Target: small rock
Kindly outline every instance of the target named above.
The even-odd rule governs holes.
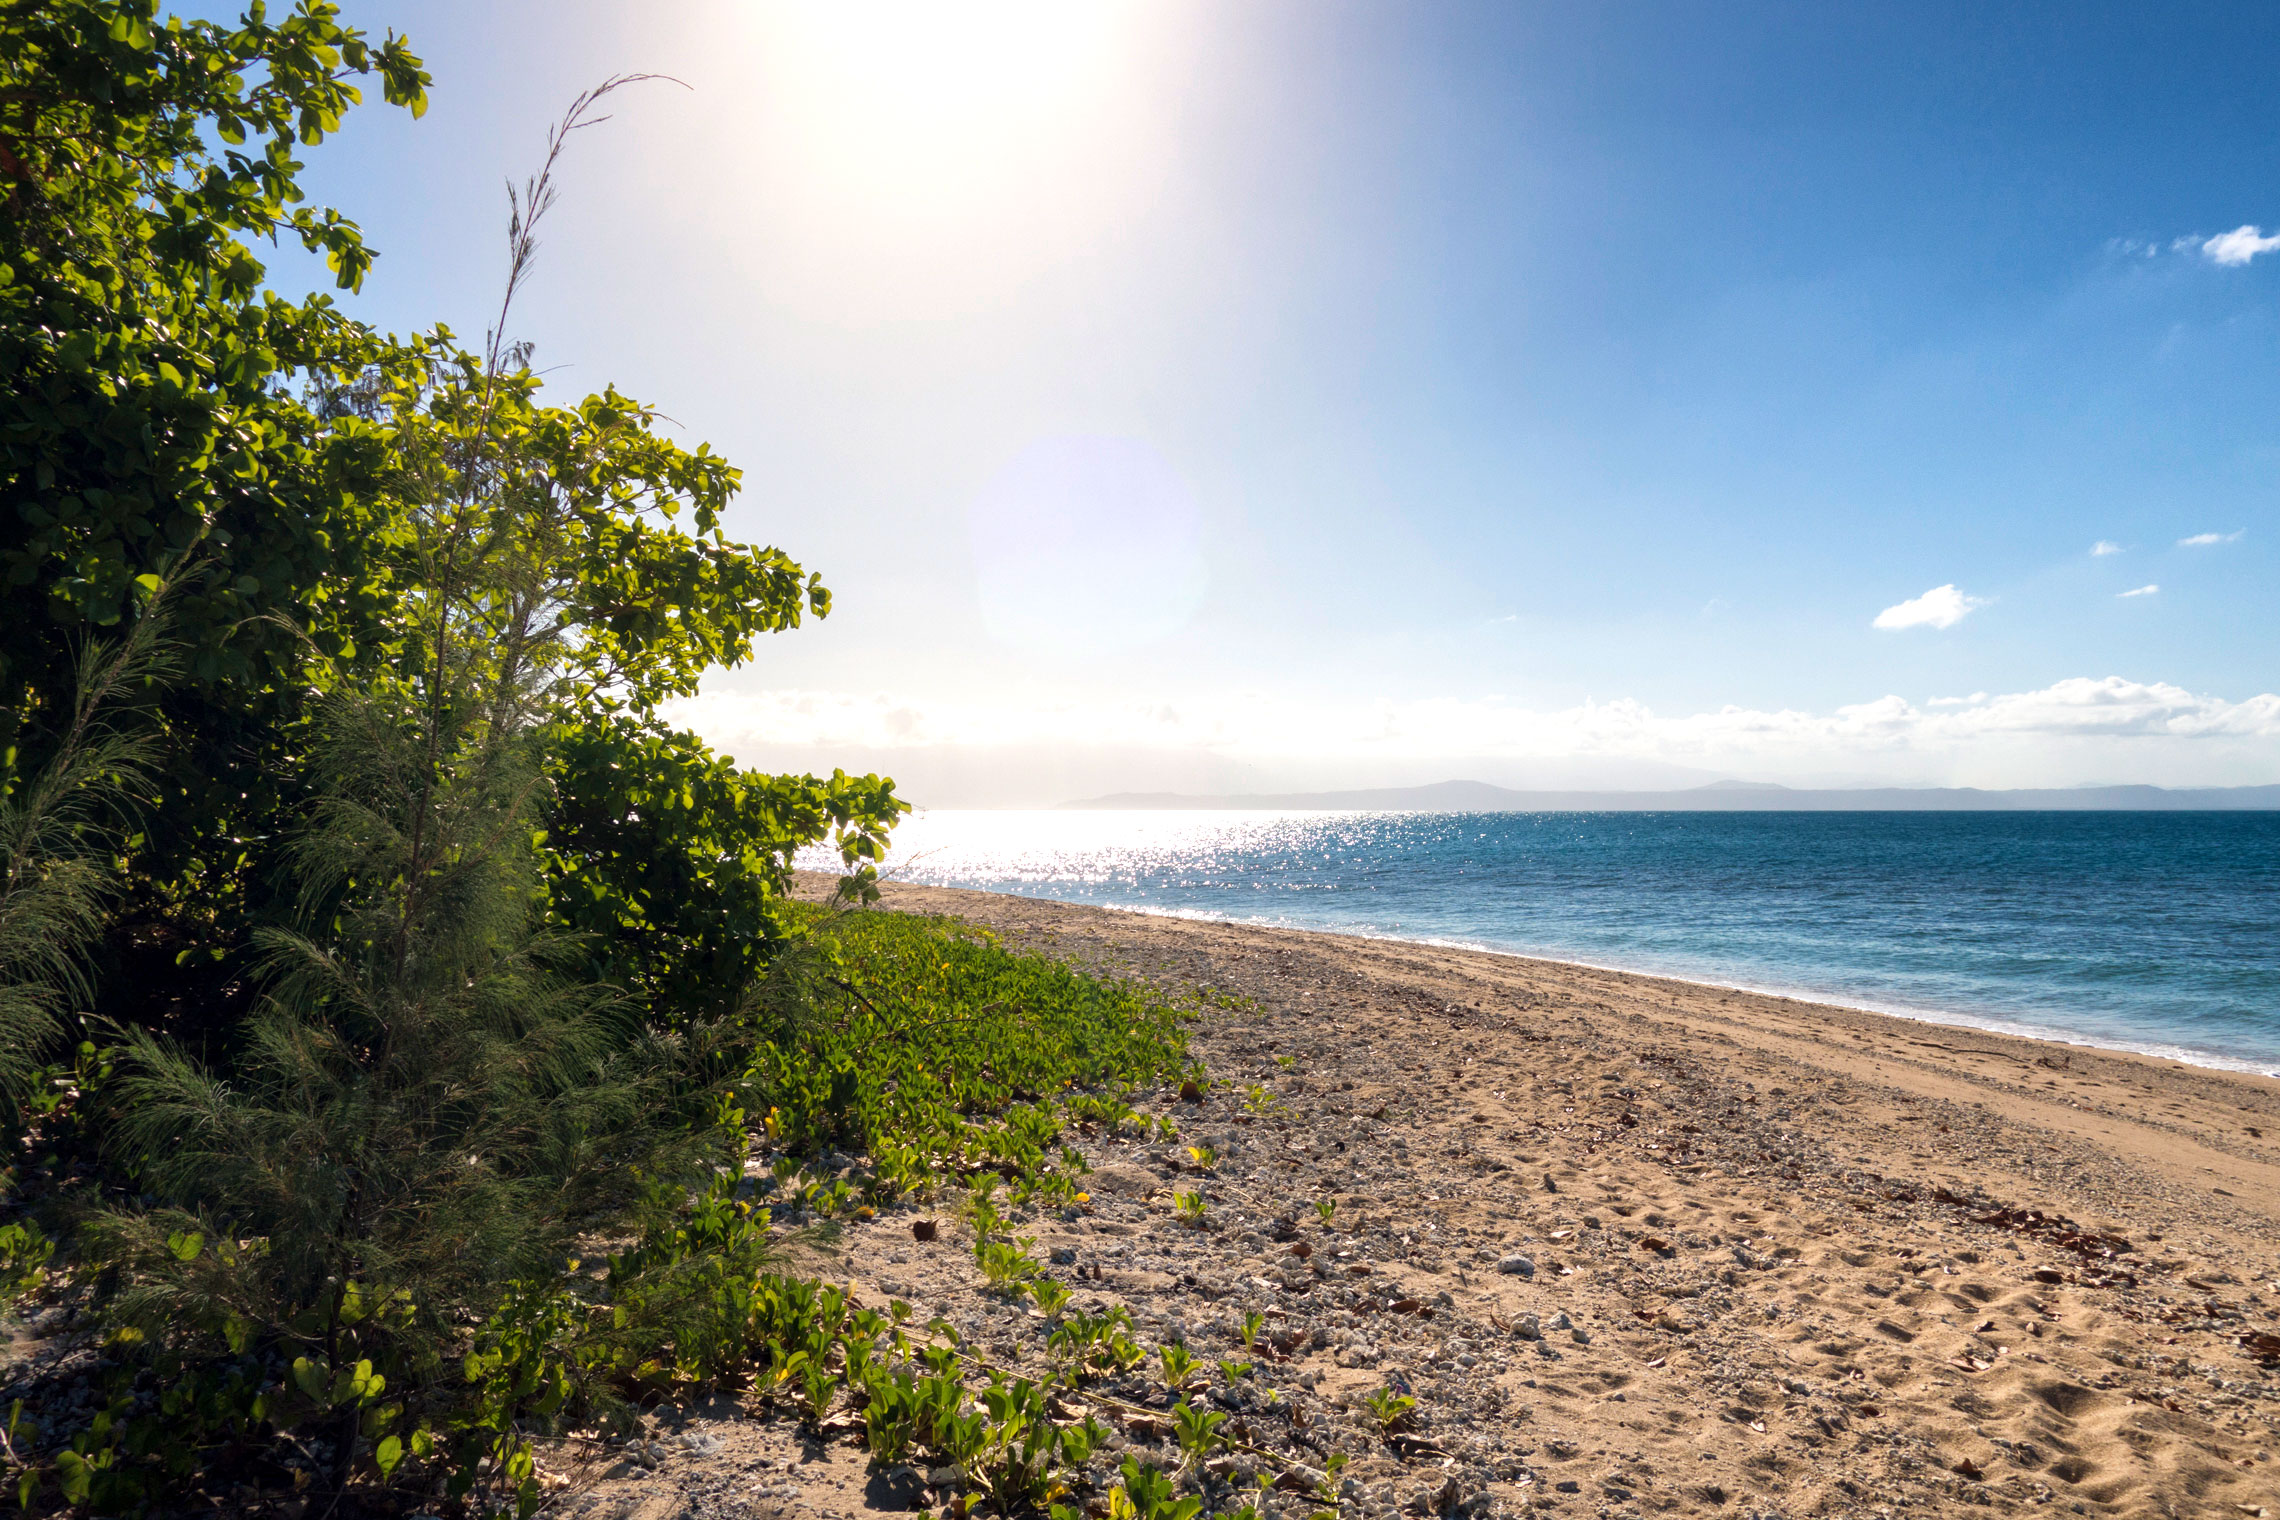
[[[1144,1196],[1157,1190],[1162,1185],[1156,1173],[1130,1162],[1116,1162],[1094,1168],[1089,1178],[1093,1191],[1131,1196]]]
[[[897,1466],[884,1469],[872,1475],[864,1490],[865,1501],[872,1507],[884,1511],[906,1512],[923,1508],[927,1505],[928,1478],[910,1466]]]
[[[1054,1247],[1050,1254],[1050,1259],[1053,1264],[1060,1265],[1071,1265],[1076,1262],[1078,1253],[1075,1247],[1071,1246]]]
[[[958,1490],[963,1487],[963,1476],[956,1466],[945,1465],[933,1468],[927,1474],[926,1479],[928,1486],[939,1492],[950,1492]]]
[[[1513,1253],[1503,1256],[1497,1263],[1497,1269],[1499,1273],[1524,1277],[1532,1277],[1537,1269],[1531,1258],[1522,1253]]]
[[[1521,1316],[1514,1327],[1514,1333],[1523,1341],[1540,1341],[1542,1334],[1542,1329],[1537,1316],[1531,1312]]]
[[[1588,1345],[1592,1342],[1589,1332],[1581,1326],[1573,1326],[1570,1331],[1572,1342],[1578,1345]]]

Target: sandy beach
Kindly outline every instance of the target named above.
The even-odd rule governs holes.
[[[1096,1174],[1090,1210],[1023,1225],[1087,1304],[1125,1304],[1148,1335],[1259,1364],[1231,1409],[1263,1475],[1345,1450],[1350,1513],[1815,1516],[2036,1511],[2133,1516],[2280,1515],[2273,1419],[2279,1405],[2280,1081],[1686,983],[1501,955],[1115,912],[999,895],[891,886],[884,906],[968,917],[1026,945],[1113,972],[1228,995],[1191,1027],[1216,1084],[1205,1103],[1159,1102],[1182,1129],[1176,1144],[1083,1142]],[[918,1476],[869,1474],[852,1443],[801,1444],[791,1429],[720,1408],[660,1438],[654,1471],[604,1483],[570,1503],[573,1513],[662,1515],[784,1508],[843,1515],[911,1506]],[[821,1264],[870,1299],[902,1298],[949,1319],[1008,1368],[1041,1351],[1042,1321],[985,1294],[963,1235],[945,1209],[938,1241],[919,1244],[903,1211],[848,1229]],[[1417,1398],[1415,1429],[1384,1436],[1358,1402],[1386,1385]],[[1169,1463],[1161,1422],[1129,1417],[1120,1440]],[[1206,1193],[1208,1228],[1183,1227],[1171,1207],[1174,1188]],[[1255,1352],[1240,1349],[1237,1327],[1254,1312],[1265,1326]]]

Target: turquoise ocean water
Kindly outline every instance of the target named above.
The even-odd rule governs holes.
[[[1566,813],[939,812],[917,814],[901,830],[890,867],[901,879],[1141,910],[1509,951],[1777,992],[1951,1022],[2158,1053],[2199,1063],[2280,1073],[2280,813]]]

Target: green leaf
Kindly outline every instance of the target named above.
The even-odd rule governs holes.
[[[360,1402],[369,1403],[378,1399],[385,1390],[386,1380],[384,1376],[374,1371],[370,1360],[360,1360],[355,1365],[351,1378],[351,1389]]]
[[[56,1468],[60,1486],[67,1501],[73,1504],[84,1504],[88,1498],[93,1478],[93,1469],[81,1454],[66,1448],[56,1454]]]
[[[375,1447],[374,1459],[384,1480],[391,1476],[405,1454],[404,1442],[394,1434],[383,1438]]]
[[[171,1254],[179,1261],[186,1263],[195,1259],[203,1248],[204,1238],[201,1232],[189,1231],[170,1234],[166,1243]]]

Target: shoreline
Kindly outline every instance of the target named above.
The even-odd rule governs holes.
[[[2197,1069],[2280,1080],[2280,1054],[2262,1061],[2179,1045],[2108,1038],[2055,1026],[2039,1026],[1951,1009],[1921,1009],[1848,1000],[1848,994],[1813,988],[1749,983],[1639,966],[1626,966],[1498,946],[1489,942],[1444,936],[1414,936],[1362,929],[1260,921],[1205,909],[1081,901],[1008,889],[896,882],[900,886],[929,891],[969,893],[1113,913],[1390,944],[1422,946],[1682,984],[1707,989],[1823,1006],[1941,1028],[1967,1030],[2008,1038],[2169,1062]]]
[[[1084,1314],[1129,1313],[1147,1362],[1118,1384],[1102,1474],[1127,1454],[1169,1471],[1180,1461],[1152,1348],[1184,1342],[1203,1364],[1242,1363],[1206,1392],[1255,1448],[1320,1475],[1340,1453],[1339,1519],[1709,1516],[1891,1520],[1903,1514],[2087,1515],[2149,1520],[2280,1511],[2280,1080],[1709,985],[1497,953],[887,882],[879,909],[951,915],[1094,973],[1138,978],[1194,1004],[1188,1034],[1209,1086],[1133,1094],[1147,1132],[1063,1131],[1091,1173],[1085,1202],[1010,1219]],[[726,1401],[682,1418],[657,1470],[599,1483],[584,1520],[677,1515],[660,1489],[764,1520],[789,1513],[859,1520],[907,1509],[925,1474],[871,1473],[859,1442],[822,1443],[781,1413]],[[876,1308],[902,1300],[1011,1373],[1048,1363],[1050,1323],[987,1285],[955,1194],[891,1206],[826,1241],[786,1240],[804,1263]],[[1408,1430],[1388,1433],[1366,1407],[1385,1388],[1416,1398]],[[1313,1501],[1273,1499],[1280,1520],[1299,1520]],[[800,895],[827,895],[832,877],[802,872]]]
[[[1939,1021],[1801,995],[1469,945],[1325,929],[1256,924],[1229,918],[1066,901],[1017,893],[888,882],[881,906],[890,910],[949,913],[1027,937],[1062,920],[1098,915],[1113,922],[1188,927],[1298,942],[1318,954],[1341,960],[1348,948],[1374,953],[1373,958],[1398,961],[1411,955],[1484,962],[1514,971],[1637,997],[1673,993],[1710,997],[1749,1010],[1780,1010],[1786,1017],[1810,1019],[1819,1035],[1869,1033],[1913,1047],[1949,1050],[1953,1047],[1917,1036],[1936,1031],[1968,1032],[2007,1049],[2005,1055],[2028,1066],[2080,1058],[2238,1095],[2280,1116],[2280,1079],[2262,1070],[2206,1065],[2163,1054]],[[1768,1035],[1745,1020],[1718,1019],[1738,1042]],[[2275,1243],[2280,1245],[2280,1166],[2275,1167],[2272,1196]],[[2280,1163],[2280,1142],[2271,1151]]]

